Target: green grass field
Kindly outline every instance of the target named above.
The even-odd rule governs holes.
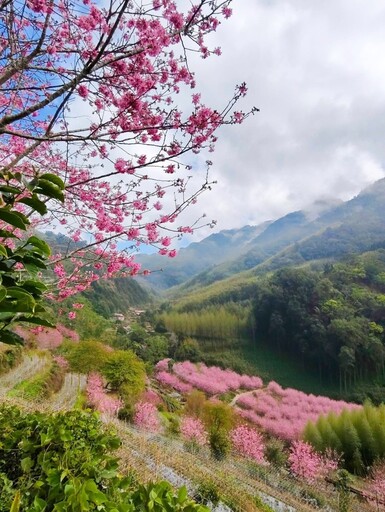
[[[260,344],[253,347],[248,343],[243,341],[230,347],[227,343],[214,345],[213,343],[201,343],[204,360],[207,364],[217,364],[224,367],[232,368],[236,371],[260,376],[266,385],[271,379],[277,382],[284,387],[290,387],[310,393],[334,397],[339,397],[339,388],[337,383],[334,385],[321,383],[318,374],[304,367],[300,361],[291,360],[286,356],[281,356],[271,350],[265,345]]]

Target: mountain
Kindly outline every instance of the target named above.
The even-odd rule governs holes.
[[[255,275],[286,266],[301,265],[312,262],[336,259],[351,253],[359,253],[378,248],[385,247],[385,179],[381,179],[365,189],[354,198],[346,202],[334,201],[323,201],[315,203],[314,207],[290,213],[274,221],[270,221],[255,227],[247,226],[238,230],[223,231],[181,250],[176,261],[168,262],[163,267],[163,272],[155,275],[149,281],[149,285],[169,290],[168,295],[181,295],[247,271]],[[148,268],[160,268],[161,257],[152,255],[142,259]]]
[[[248,243],[265,230],[270,223],[270,220],[257,226],[245,226],[240,229],[225,230],[210,236],[199,242],[192,243],[186,248],[180,250],[176,259],[171,259],[157,254],[149,255],[138,255],[137,260],[142,264],[142,268],[149,269],[152,273],[144,279],[138,279],[141,284],[148,285],[157,290],[162,290],[181,284],[202,271],[215,266],[229,259],[235,259],[248,250]]]
[[[82,293],[91,303],[95,311],[99,314],[107,318],[116,312],[123,313],[130,307],[136,307],[151,303],[154,296],[148,289],[140,285],[135,278],[128,277],[123,278],[107,279],[102,279],[93,283],[89,289]],[[74,242],[68,237],[63,234],[48,231],[40,234],[50,246],[53,253],[60,253],[64,254],[78,248],[84,247],[85,242]]]

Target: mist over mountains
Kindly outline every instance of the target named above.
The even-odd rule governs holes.
[[[347,254],[360,252],[385,247],[385,179],[381,179],[365,189],[354,198],[346,202],[330,199],[321,200],[303,210],[292,212],[276,220],[268,221],[256,226],[245,226],[239,229],[225,230],[212,235],[179,251],[178,257],[172,261],[159,255],[138,255],[138,261],[147,269],[154,272],[149,276],[138,280],[157,291],[162,292],[176,286],[181,290],[209,284],[247,270],[252,270],[256,273],[271,271],[284,266],[300,265],[310,261],[320,261],[340,258]]]

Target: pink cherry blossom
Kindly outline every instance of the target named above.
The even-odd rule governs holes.
[[[264,458],[264,443],[261,434],[256,430],[245,425],[239,425],[230,432],[230,437],[235,451],[244,456],[252,459],[261,464],[266,464],[266,460]]]
[[[197,418],[186,416],[184,416],[181,422],[180,429],[182,437],[187,441],[195,443],[200,446],[206,445],[208,441],[208,435],[201,420]]]
[[[158,412],[154,404],[146,402],[141,401],[136,404],[135,408],[134,423],[138,428],[146,430],[150,432],[156,433],[160,431],[161,426]]]
[[[0,99],[0,153],[3,169],[16,175],[21,172],[26,182],[36,179],[36,173],[56,175],[65,182],[65,201],[49,201],[47,215],[32,218],[32,227],[43,230],[57,225],[73,241],[61,254],[53,254],[50,263],[56,280],[48,298],[63,300],[90,287],[98,279],[119,276],[136,276],[141,270],[133,255],[119,248],[151,243],[166,257],[175,258],[178,252],[172,246],[177,237],[193,231],[191,226],[178,226],[179,215],[212,186],[208,177],[196,185],[189,179],[191,158],[184,158],[187,153],[211,152],[215,147],[218,129],[224,125],[241,123],[252,111],[243,113],[237,105],[246,91],[246,85],[234,85],[233,93],[224,104],[204,105],[198,89],[199,85],[189,62],[189,55],[199,53],[205,58],[222,53],[214,41],[214,33],[232,13],[230,0],[202,0],[195,5],[171,0],[156,0],[117,4],[113,1],[77,0],[66,2],[59,0],[22,0],[6,3],[0,11],[0,24],[7,28],[0,43],[2,54],[0,61],[1,90]],[[23,186],[21,197],[30,198],[30,188]],[[28,205],[17,204],[29,216],[31,211]],[[16,242],[6,238],[0,242],[9,246]],[[196,222],[193,229],[205,226],[204,222]]]

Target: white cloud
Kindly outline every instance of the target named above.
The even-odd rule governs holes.
[[[213,178],[219,182],[214,191],[199,200],[199,210],[218,220],[217,230],[265,221],[306,206],[320,198],[331,196],[347,200],[369,183],[384,176],[385,146],[383,142],[385,134],[385,42],[383,35],[385,12],[383,1],[336,0],[332,2],[311,2],[303,0],[240,0],[233,3],[234,16],[220,27],[213,40],[222,47],[224,56],[203,61],[197,57],[192,64],[197,70],[198,83],[208,103],[220,106],[231,93],[233,86],[245,80],[250,89],[243,109],[255,105],[262,111],[240,126],[224,128],[214,156]],[[194,218],[194,211],[190,211],[189,218]],[[199,237],[208,234],[203,230]]]

